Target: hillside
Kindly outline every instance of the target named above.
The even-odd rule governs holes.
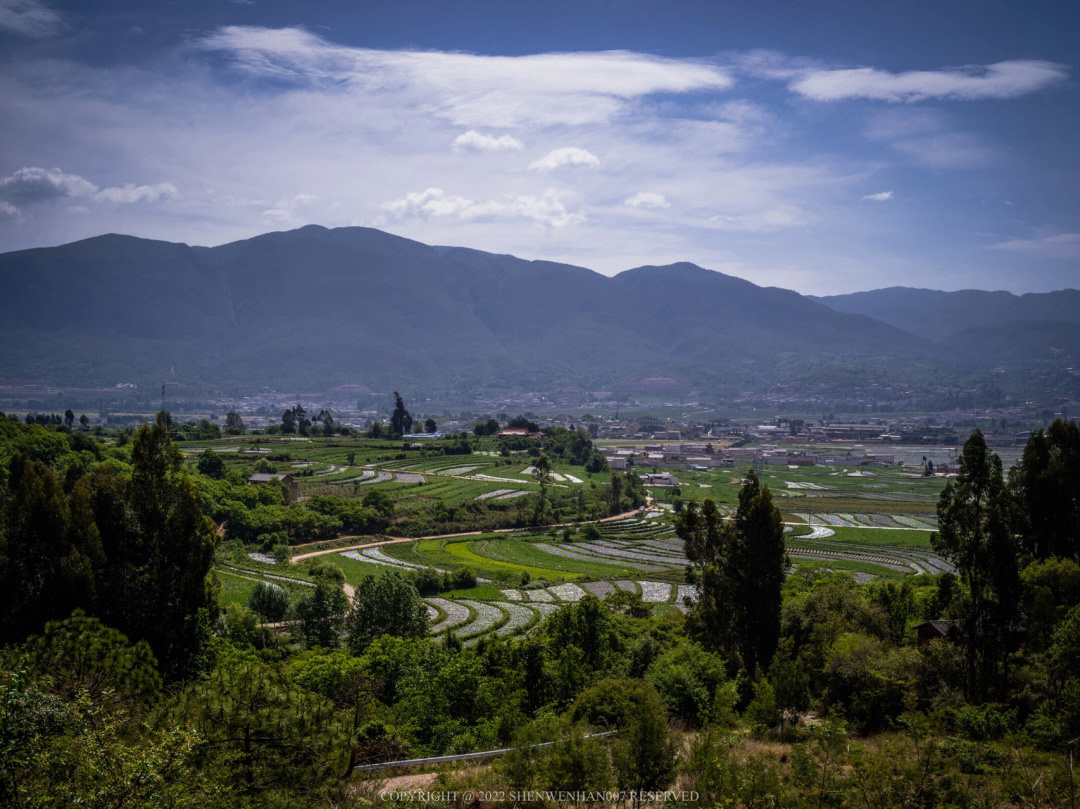
[[[667,376],[705,390],[770,383],[843,369],[845,373],[927,376],[953,370],[950,352],[931,344],[924,329],[903,329],[903,318],[883,322],[864,312],[847,312],[787,290],[763,287],[689,264],[640,267],[609,278],[584,268],[450,247],[434,247],[371,229],[306,227],[208,248],[110,234],[62,246],[0,254],[0,361],[2,376],[46,378],[62,384],[154,383],[166,371],[177,381],[223,386],[318,390],[344,384],[363,384],[378,389],[407,384],[461,389],[615,385],[653,376]]]
[[[865,315],[934,341],[942,341],[959,332],[1009,323],[1068,323],[1080,327],[1080,290],[1068,289],[1054,292],[1017,295],[1003,291],[964,290],[949,292],[901,287],[893,287],[841,295],[818,297],[813,299],[841,312]]]

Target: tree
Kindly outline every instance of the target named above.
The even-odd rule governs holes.
[[[550,481],[552,473],[551,463],[546,454],[541,454],[533,464],[533,475],[539,485],[540,490],[534,522],[539,524],[545,521],[547,506],[547,487]]]
[[[768,678],[773,692],[780,725],[780,733],[783,738],[786,722],[794,723],[799,714],[807,710],[810,703],[809,675],[805,671],[801,660],[792,655],[792,646],[790,640],[786,639],[780,645],[769,669]]]
[[[660,698],[652,688],[648,688],[641,708],[632,715],[629,722],[621,728],[613,748],[613,763],[620,789],[635,792],[633,804],[637,807],[646,800],[642,793],[662,790],[669,785],[675,774],[676,762],[676,747],[670,738],[666,712]]]
[[[300,623],[300,631],[305,647],[315,647],[334,648],[339,643],[339,629],[348,608],[348,601],[339,582],[328,576],[321,576],[317,578],[315,589],[299,598],[295,607],[296,616]]]
[[[196,748],[209,770],[230,790],[246,795],[256,805],[317,805],[317,794],[344,772],[348,732],[336,716],[332,702],[319,695],[291,687],[282,673],[263,663],[243,658],[215,669],[209,677],[188,688],[172,706],[176,724],[192,723],[201,740]],[[277,793],[291,795],[291,800],[270,801],[265,797]]]
[[[435,433],[437,429],[437,425],[436,420],[430,417],[425,420],[425,431],[430,434]]]
[[[197,470],[202,474],[215,479],[220,479],[224,476],[225,466],[223,459],[211,449],[208,448],[202,452],[196,465]]]
[[[69,619],[47,623],[42,634],[30,637],[8,662],[17,665],[37,679],[48,677],[46,690],[69,702],[74,701],[82,694],[90,698],[98,707],[126,705],[131,709],[146,703],[160,693],[162,682],[152,652],[143,640],[132,645],[123,634],[77,609]]]
[[[967,690],[970,699],[981,701],[985,699],[1010,649],[1010,637],[1019,591],[1017,549],[1009,524],[1009,505],[1000,458],[989,450],[981,432],[977,428],[965,443],[959,461],[960,470],[957,479],[946,484],[938,504],[939,531],[931,535],[931,547],[955,566],[966,589],[966,599],[961,606],[967,673]]]
[[[0,526],[0,612],[5,617],[0,623],[0,640],[14,643],[42,629],[47,621],[66,617],[75,607],[91,607],[95,594],[94,563],[100,560],[101,548],[83,513],[72,515],[68,499],[51,469],[39,461],[27,461],[24,455],[12,458],[8,473],[11,494],[3,504]]]
[[[80,424],[84,430],[88,429],[89,425],[89,419],[85,414],[81,414],[79,418]]]
[[[64,418],[64,424],[70,429],[73,425],[75,420],[75,416],[73,411],[70,408],[65,411]]]
[[[617,472],[612,472],[608,490],[609,515],[615,515],[620,513],[621,509],[623,482],[623,477]]]
[[[153,426],[143,425],[135,432],[132,443],[132,475],[124,480],[102,466],[78,483],[73,493],[73,508],[93,515],[94,527],[99,534],[104,557],[97,576],[97,615],[135,640],[147,640],[168,680],[199,671],[205,664],[204,656],[216,603],[209,576],[217,541],[214,524],[203,512],[199,493],[183,465],[182,455],[169,437],[164,417],[160,413]]]
[[[237,412],[229,411],[226,415],[226,429],[240,433],[245,432],[245,425],[242,418]]]
[[[284,620],[289,611],[291,605],[288,593],[285,589],[279,586],[265,582],[259,582],[252,591],[248,604],[249,608],[266,621],[272,623]]]
[[[357,588],[352,609],[347,618],[348,643],[354,654],[359,654],[375,639],[383,635],[389,635],[401,638],[418,638],[426,636],[428,625],[427,611],[414,586],[395,570],[380,576],[373,576],[363,579]]]
[[[691,563],[688,578],[698,586],[699,598],[690,613],[690,629],[710,647],[731,656],[737,656],[746,670],[752,673],[757,667],[766,668],[775,651],[780,630],[781,593],[787,562],[781,514],[773,503],[768,487],[761,485],[754,471],[750,470],[740,493],[734,520],[725,526],[713,501],[707,499],[700,509],[691,501],[676,520],[676,532],[683,540],[687,557]]]
[[[394,407],[390,421],[390,425],[391,433],[396,437],[400,437],[410,432],[412,428],[412,418],[408,411],[405,407],[401,396],[396,390],[394,393]]]
[[[1009,488],[1016,507],[1018,533],[1024,552],[1038,559],[1056,556],[1080,562],[1080,425],[1057,418],[1046,431],[1034,430],[1026,445],[1020,462],[1010,475]]]

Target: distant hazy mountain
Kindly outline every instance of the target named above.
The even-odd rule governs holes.
[[[970,328],[982,328],[1007,323],[1067,323],[1080,326],[1080,290],[1070,289],[1055,292],[1018,295],[1002,291],[967,290],[948,292],[901,287],[893,287],[864,292],[813,298],[839,311],[865,315],[935,341],[940,341]]]
[[[947,374],[964,362],[957,353],[933,343],[944,334],[985,324],[965,306],[938,302],[943,294],[999,297],[1002,293],[935,293],[900,289],[814,300],[786,290],[763,287],[689,264],[637,268],[609,278],[583,268],[458,248],[433,247],[370,229],[306,227],[207,249],[111,234],[62,246],[0,254],[0,377],[42,378],[65,384],[151,383],[162,378],[227,387],[321,390],[353,383],[384,390],[392,386],[543,388],[568,384],[594,389],[662,375],[705,390],[840,373],[850,376],[887,369],[892,378]],[[1078,322],[1078,293],[1071,292],[1072,308],[1052,296],[1006,296],[1027,307],[1029,297],[1045,301],[1046,311],[1007,319]],[[897,303],[877,305],[877,296],[891,294]]]

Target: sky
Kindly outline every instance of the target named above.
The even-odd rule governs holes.
[[[635,266],[687,261],[763,284],[823,295],[892,286],[1048,291],[1080,284],[1080,4],[988,0],[748,3],[609,0],[366,2],[58,2],[0,0],[0,251],[53,245],[110,232],[206,246],[305,225],[374,227],[414,239],[581,265],[610,275]]]

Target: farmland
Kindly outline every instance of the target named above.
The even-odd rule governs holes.
[[[660,611],[684,612],[696,593],[684,583],[686,560],[674,527],[677,510],[688,500],[714,499],[725,513],[732,512],[744,474],[738,469],[677,470],[677,488],[650,488],[646,505],[607,522],[610,472],[589,472],[583,467],[556,460],[544,485],[551,508],[546,527],[532,524],[541,486],[534,472],[535,453],[501,451],[496,440],[479,439],[463,453],[448,441],[413,442],[348,437],[320,438],[256,437],[185,443],[183,452],[193,466],[207,449],[223,459],[226,477],[241,481],[259,467],[295,477],[299,498],[288,508],[302,511],[322,502],[380,503],[389,516],[382,531],[322,536],[306,543],[292,543],[285,556],[273,561],[249,541],[239,553],[235,541],[226,567],[219,567],[224,601],[242,603],[257,580],[284,575],[306,581],[311,566],[328,561],[340,569],[349,587],[392,570],[411,577],[423,569],[472,575],[476,585],[426,597],[434,634],[451,631],[468,644],[491,632],[503,636],[529,633],[550,613],[590,592],[601,597],[621,591]],[[937,574],[950,568],[929,548],[941,478],[916,476],[897,467],[820,466],[759,468],[760,479],[770,487],[784,519],[791,570],[845,572],[862,582]],[[288,581],[292,590],[305,585]]]

